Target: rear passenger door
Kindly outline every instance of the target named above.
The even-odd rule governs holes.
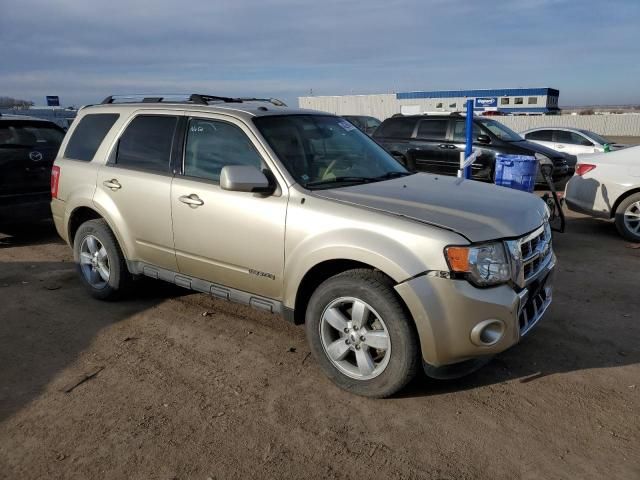
[[[177,267],[173,241],[170,193],[173,171],[171,163],[174,148],[180,142],[175,137],[178,131],[181,115],[171,111],[166,112],[155,110],[151,112],[138,112],[124,128],[112,149],[107,163],[99,169],[94,200],[111,220],[129,249],[126,253],[129,260],[138,261],[175,271]]]
[[[223,190],[219,183],[222,167],[229,165],[250,165],[262,170],[268,170],[262,148],[253,134],[242,122],[227,116],[204,115],[188,121],[181,175],[174,177],[171,195],[174,238],[179,271],[189,276],[273,299],[281,299],[283,282],[285,223],[288,197],[281,186],[271,195]],[[224,290],[218,290],[224,296]]]
[[[411,170],[415,170],[415,164],[411,155],[412,141],[412,137],[418,120],[414,117],[394,117],[384,121],[373,133],[373,138],[379,143],[393,156],[402,162]]]
[[[455,175],[457,170],[457,166],[452,164],[452,160],[455,156],[454,151],[456,147],[452,143],[447,140],[450,126],[450,118],[429,118],[421,119],[418,123],[413,142],[411,152],[415,162],[416,169],[419,171],[449,175]]]

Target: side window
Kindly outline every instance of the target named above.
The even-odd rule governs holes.
[[[191,119],[189,123],[186,142],[184,165],[184,175],[218,182],[222,168],[229,165],[252,165],[260,169],[262,165],[262,158],[255,149],[249,139],[241,129],[234,125],[221,121],[198,119]]]
[[[528,133],[525,136],[526,139],[529,140],[548,141],[551,142],[552,140],[552,131],[548,130],[538,130],[540,131],[536,131]]]
[[[514,101],[514,104],[518,105],[522,105],[523,103],[523,97],[516,97]]]
[[[449,121],[448,119],[434,119],[432,120],[422,120],[419,124],[417,134],[417,138],[427,139],[442,140],[446,139],[446,135]]]
[[[466,140],[466,120],[456,120],[454,128],[454,136],[453,141],[459,143],[464,143]],[[473,141],[475,142],[478,136],[482,134],[482,132],[478,126],[474,122],[473,129]]]
[[[376,137],[403,138],[411,138],[416,122],[415,118],[403,118],[399,117],[397,118],[393,118],[384,122],[379,129],[376,130]]]
[[[588,140],[581,135],[574,132],[564,131],[556,131],[556,142],[560,143],[564,143],[574,145],[589,146],[593,146],[593,143]]]
[[[76,160],[91,161],[104,138],[113,125],[119,117],[119,114],[113,114],[89,114],[84,116],[80,121],[68,143],[63,157]]]
[[[115,164],[120,166],[136,168],[156,172],[169,172],[172,141],[177,121],[177,117],[156,115],[140,115],[133,119],[119,139]]]
[[[537,104],[537,97],[528,97],[528,104],[530,105]]]
[[[510,103],[510,98],[506,97],[502,98],[501,99],[501,105],[509,105]]]

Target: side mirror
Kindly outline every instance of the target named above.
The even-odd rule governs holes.
[[[490,144],[491,142],[491,140],[489,136],[484,134],[480,134],[482,135],[478,135],[477,140],[478,143],[483,144]]]
[[[264,173],[254,166],[234,165],[222,167],[220,178],[220,187],[224,190],[243,192],[270,193],[274,190]]]

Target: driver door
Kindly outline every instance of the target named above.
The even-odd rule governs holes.
[[[251,293],[275,299],[280,299],[283,284],[285,220],[288,196],[281,186],[269,195],[255,193],[227,191],[220,188],[219,181],[222,168],[227,165],[252,165],[264,170],[267,166],[252,133],[238,121],[207,116],[202,118],[190,118],[188,122],[181,174],[174,177],[171,192],[174,240],[179,271],[187,275]]]

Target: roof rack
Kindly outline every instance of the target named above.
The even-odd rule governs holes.
[[[216,102],[225,103],[262,102],[267,102],[279,107],[286,107],[286,104],[280,100],[275,98],[265,98],[243,97],[236,98],[193,93],[195,94],[166,94],[161,96],[155,95],[138,94],[128,95],[111,95],[105,98],[100,104],[131,103],[189,103],[203,105],[209,105]]]

